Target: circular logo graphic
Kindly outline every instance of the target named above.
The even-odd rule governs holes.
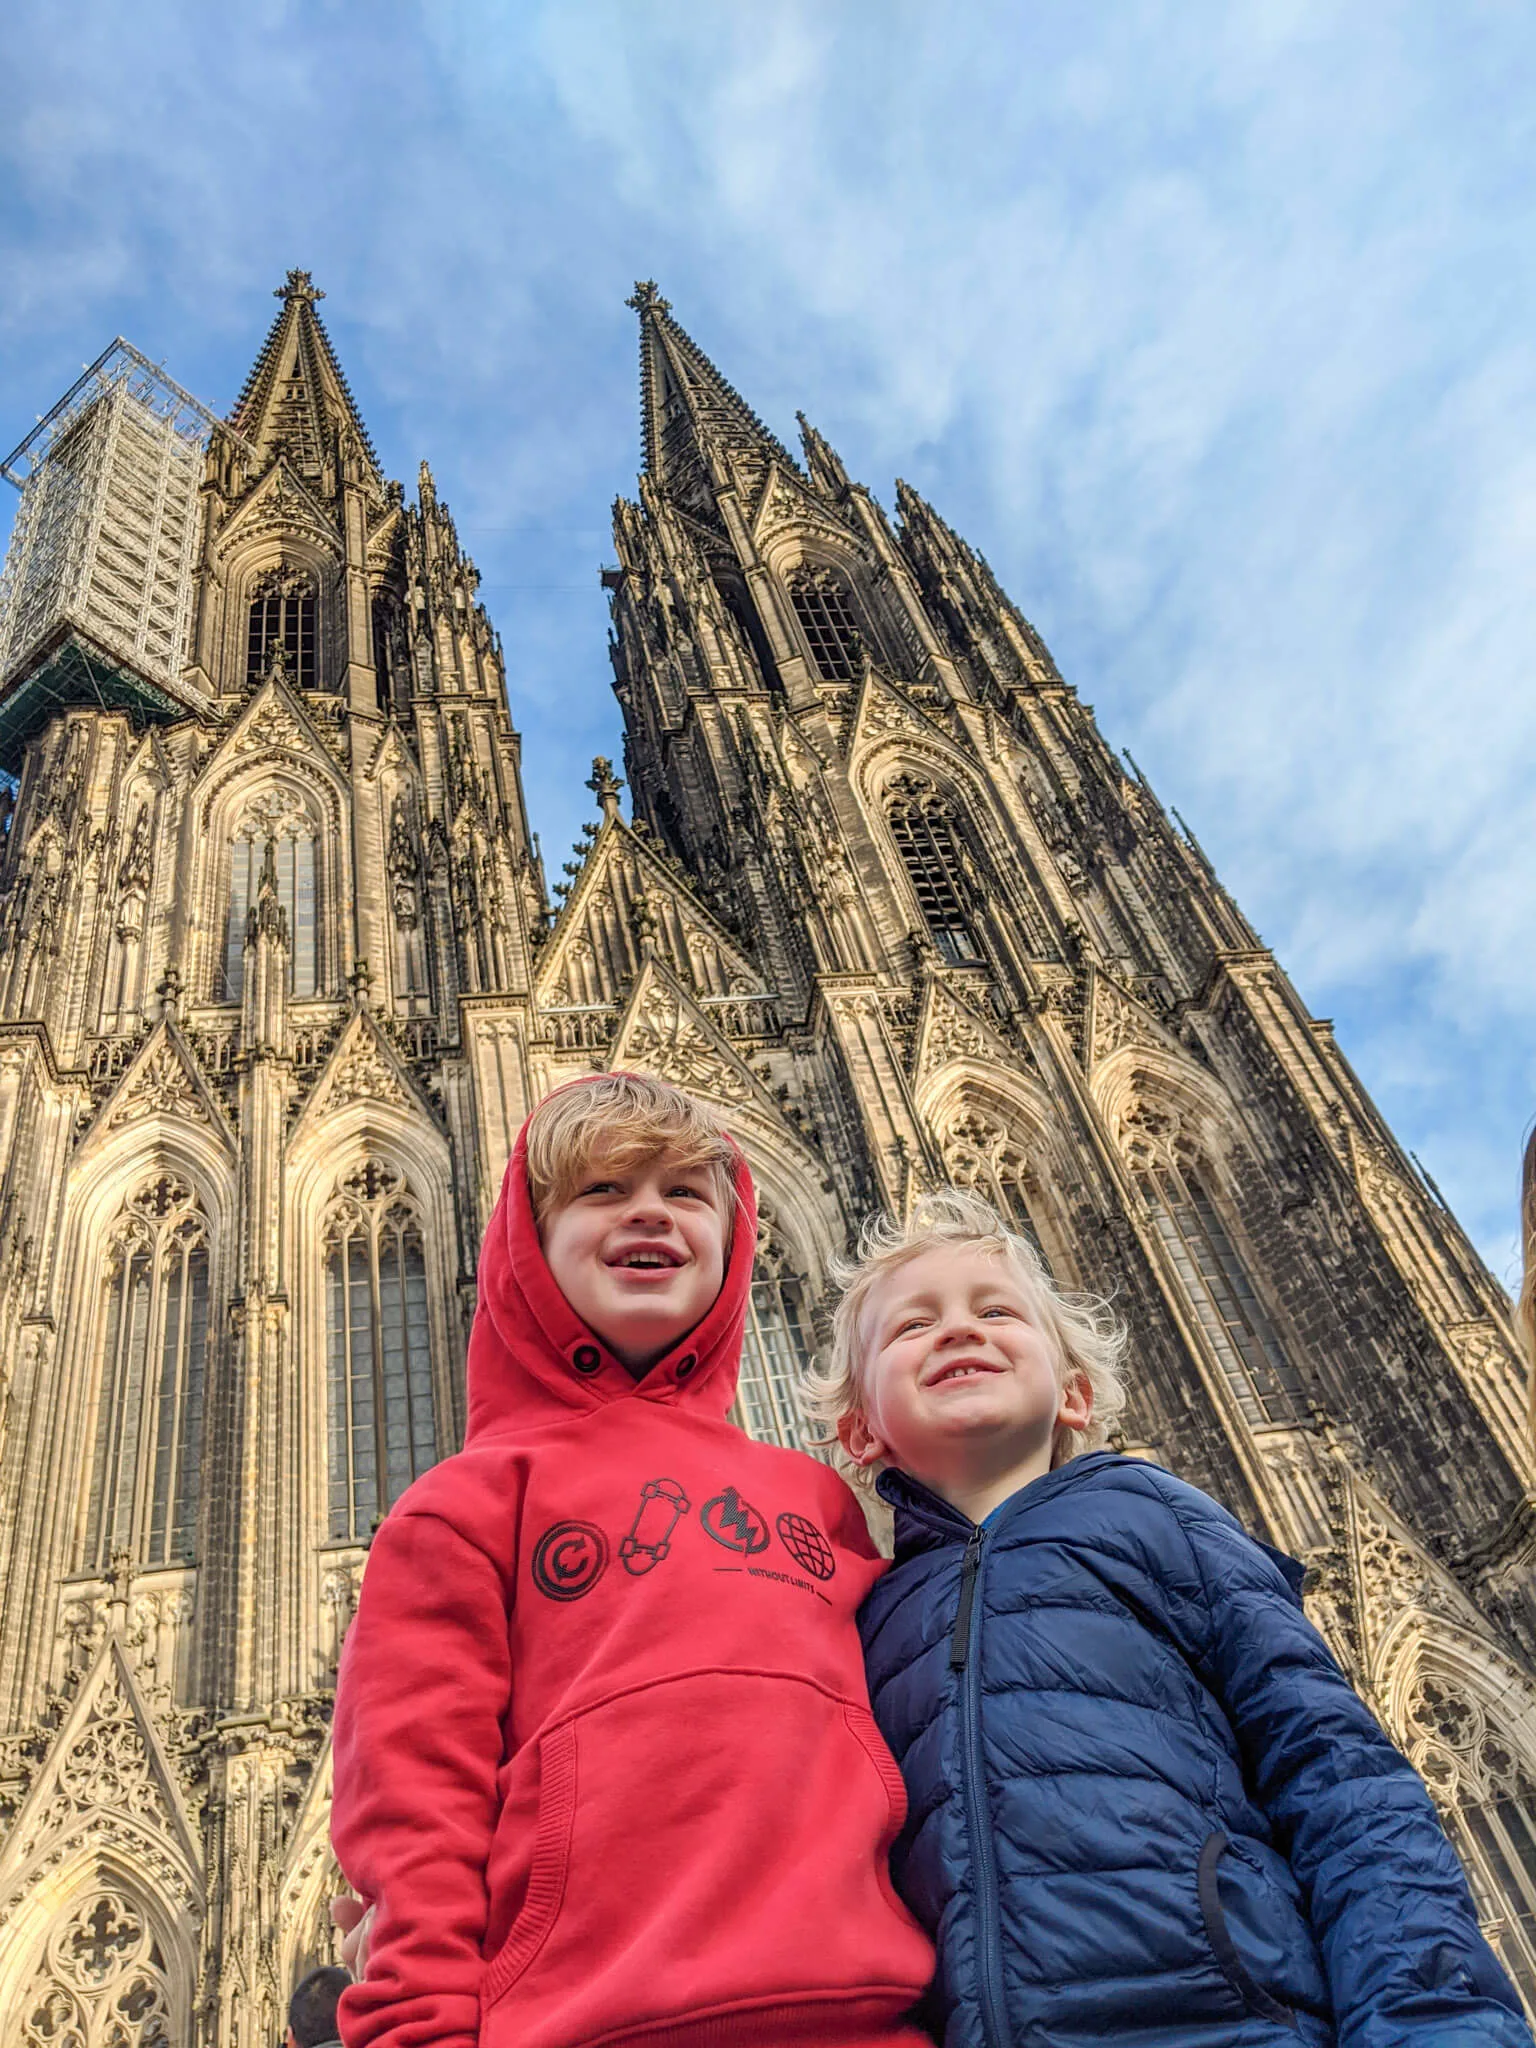
[[[608,1564],[609,1550],[605,1534],[593,1524],[579,1521],[565,1521],[554,1525],[540,1538],[533,1555],[532,1572],[535,1585],[548,1597],[562,1602],[577,1599],[592,1589]]]
[[[755,1555],[768,1547],[770,1537],[765,1519],[757,1509],[743,1501],[734,1487],[728,1487],[725,1491],[709,1500],[701,1511],[701,1523],[706,1533],[725,1548],[746,1555]]]
[[[828,1539],[812,1521],[797,1514],[786,1512],[777,1515],[775,1526],[781,1541],[796,1563],[813,1577],[823,1581],[831,1580],[836,1568],[835,1556]]]

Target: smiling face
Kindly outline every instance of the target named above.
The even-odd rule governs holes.
[[[844,1445],[859,1464],[893,1463],[978,1519],[1019,1487],[1051,1468],[1058,1429],[1083,1429],[1091,1416],[1091,1395],[1081,1377],[1061,1385],[1053,1342],[1033,1319],[1031,1294],[1010,1259],[989,1251],[942,1245],[891,1268],[872,1288],[859,1316],[862,1407],[838,1424]]]
[[[725,1259],[725,1223],[711,1175],[703,1168],[680,1168],[671,1155],[661,1154],[639,1163],[609,1169],[596,1157],[569,1200],[551,1207],[540,1221],[540,1237],[545,1259],[558,1287],[578,1316],[637,1379],[703,1319],[721,1290]]]

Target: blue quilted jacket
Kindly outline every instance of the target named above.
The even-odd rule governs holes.
[[[1144,1462],[1099,1452],[1072,1461],[1025,1487],[981,1527],[912,1481],[888,1472],[879,1484],[896,1509],[897,1558],[860,1613],[875,1713],[907,1779],[911,1812],[893,1860],[898,1889],[939,1945],[934,2026],[948,2048],[1296,2048],[1532,2048],[1515,1994],[1480,1934],[1461,1869],[1419,1780],[1353,1692],[1299,1606],[1299,1567],[1254,1541],[1211,1499]]]

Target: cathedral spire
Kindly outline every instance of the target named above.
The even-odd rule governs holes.
[[[895,490],[902,548],[916,572],[920,588],[937,613],[945,619],[963,647],[997,671],[1002,681],[1024,672],[1035,681],[1060,681],[1060,674],[1041,636],[1003,589],[986,558],[964,541],[914,488],[899,478]]]
[[[642,429],[646,472],[653,483],[692,510],[702,510],[710,490],[727,479],[722,458],[730,451],[749,451],[773,457],[797,473],[795,460],[671,315],[670,305],[653,281],[638,282],[627,304],[638,312],[640,325]]]
[[[325,294],[313,285],[310,272],[293,268],[274,293],[282,304],[231,414],[229,423],[266,455],[280,449],[299,473],[318,480],[350,461],[375,483],[381,483],[377,456],[315,305]]]

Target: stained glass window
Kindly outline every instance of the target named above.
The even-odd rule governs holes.
[[[191,1562],[196,1549],[209,1312],[207,1226],[188,1188],[169,1176],[162,1176],[130,1200],[110,1251],[86,1543],[87,1566],[104,1571],[115,1552],[129,1552],[141,1566]]]
[[[1192,1171],[1160,1166],[1145,1170],[1142,1180],[1154,1223],[1193,1310],[1210,1343],[1242,1414],[1251,1426],[1295,1422],[1304,1411],[1304,1388],[1255,1292],[1236,1249],[1201,1181]]]
[[[329,1530],[333,1540],[362,1540],[410,1483],[437,1461],[425,1252],[419,1218],[397,1173],[371,1160],[347,1178],[330,1221],[325,1244],[326,1327],[329,1427]]]
[[[738,1391],[738,1415],[743,1427],[758,1440],[805,1448],[805,1430],[794,1391],[811,1359],[804,1328],[804,1308],[800,1283],[794,1277],[760,1269],[751,1290]]]
[[[299,999],[316,994],[319,972],[316,841],[306,821],[287,819],[274,838],[279,900],[287,917],[289,937],[289,994]],[[244,951],[249,910],[253,907],[265,853],[263,821],[249,820],[231,844],[229,908],[221,980],[221,1000],[239,1002],[243,987]]]
[[[1405,1746],[1435,1798],[1449,1835],[1463,1863],[1485,1930],[1524,1999],[1529,2014],[1536,2019],[1536,1777],[1472,1693],[1437,1671],[1422,1671],[1416,1676],[1405,1710]]]

